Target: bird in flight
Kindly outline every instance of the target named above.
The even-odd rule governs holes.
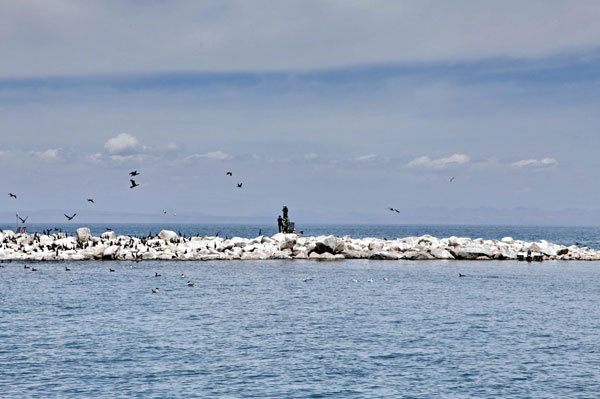
[[[64,214],[65,217],[70,221],[78,214],[76,213],[75,213],[71,216],[66,215],[68,214]]]
[[[95,203],[94,199],[88,198],[87,201],[91,203]]]
[[[7,194],[9,195],[9,197],[17,199],[17,196],[15,194],[11,193]]]
[[[140,173],[136,170],[133,171],[128,174],[133,177],[136,176],[140,175],[138,174]]]
[[[453,182],[455,178],[456,177],[451,177],[449,180],[449,182]]]
[[[232,172],[229,171],[227,172],[226,173],[227,176],[232,176]]]
[[[243,183],[238,183],[237,186],[238,188],[242,188]]]
[[[138,184],[132,179],[130,179],[131,184],[130,189],[134,188],[140,185]]]
[[[389,207],[390,208],[386,208],[389,210],[397,213],[399,213],[401,212],[397,209]]]
[[[28,216],[23,219],[24,218],[21,218],[17,213],[17,218],[24,224],[28,218]]]
[[[167,211],[165,210],[162,211],[163,214],[167,214]]]

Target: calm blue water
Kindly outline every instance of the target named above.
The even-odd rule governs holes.
[[[515,262],[388,262],[356,260],[330,263],[297,261],[231,262],[143,262],[136,264],[125,262],[36,263],[37,272],[23,269],[23,264],[14,261],[0,268],[0,398],[113,398],[117,397],[166,398],[597,398],[600,391],[600,265],[595,262],[546,262],[534,265]],[[151,287],[160,287],[160,294],[151,294]],[[188,279],[196,283],[194,287],[185,286]],[[457,278],[459,271],[468,277]]]
[[[600,227],[513,226],[440,225],[325,225],[311,224],[305,225],[299,224],[296,229],[310,236],[333,234],[339,236],[349,235],[356,238],[365,237],[394,238],[429,234],[438,237],[460,236],[465,237],[491,239],[500,239],[506,236],[527,241],[535,241],[543,239],[552,242],[568,246],[576,243],[593,248],[600,249]],[[115,231],[117,235],[125,235],[146,236],[150,233],[155,235],[163,229],[167,229],[187,235],[211,236],[217,234],[222,237],[230,237],[234,236],[252,238],[258,236],[259,230],[266,235],[274,235],[277,231],[276,224],[266,225],[212,224],[87,224],[71,223],[73,224],[32,224],[27,226],[29,232],[42,232],[43,230],[56,228],[69,233],[73,235],[78,227],[89,227],[94,235],[99,235],[109,228]],[[0,225],[0,229],[10,229],[15,230],[15,224]]]

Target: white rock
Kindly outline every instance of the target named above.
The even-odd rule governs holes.
[[[89,241],[92,237],[90,229],[86,227],[81,227],[81,228],[76,229],[77,239],[79,243],[83,243]]]
[[[178,239],[178,235],[174,232],[169,230],[162,230],[158,235],[158,237],[166,242],[170,242]]]

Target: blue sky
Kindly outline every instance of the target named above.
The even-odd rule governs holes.
[[[500,5],[465,2],[336,2],[217,2],[54,2],[4,2],[0,7],[0,52],[7,61],[0,65],[0,183],[7,193],[0,201],[0,218],[9,219],[16,211],[33,214],[40,221],[53,220],[55,211],[78,211],[83,220],[102,221],[111,212],[138,214],[141,222],[165,209],[178,213],[178,221],[197,221],[204,215],[249,218],[275,217],[285,202],[298,220],[322,222],[600,224],[600,188],[597,182],[600,115],[600,28],[596,27],[600,11],[595,2],[504,2]],[[129,190],[127,172],[139,169],[141,187]],[[403,210],[398,217],[385,212],[389,205]],[[18,202],[8,198],[8,191],[19,194]],[[91,196],[97,200],[93,207],[84,201]],[[243,180],[243,190],[234,186]]]

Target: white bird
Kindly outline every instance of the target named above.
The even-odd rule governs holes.
[[[314,279],[311,277],[307,277],[303,279],[304,282],[311,281]]]
[[[188,280],[186,284],[187,284],[187,286],[193,287],[194,285],[194,283]]]
[[[386,277],[383,278],[384,281],[388,281],[388,278]]]
[[[159,288],[157,287],[158,288],[153,288],[152,291],[152,293],[158,293],[159,292]]]
[[[368,281],[366,282],[373,283],[373,279],[368,279],[370,280],[366,280]]]
[[[182,273],[180,277],[182,278],[185,278],[185,275],[183,274]]]
[[[356,279],[351,280],[355,283],[358,283],[358,280]]]

